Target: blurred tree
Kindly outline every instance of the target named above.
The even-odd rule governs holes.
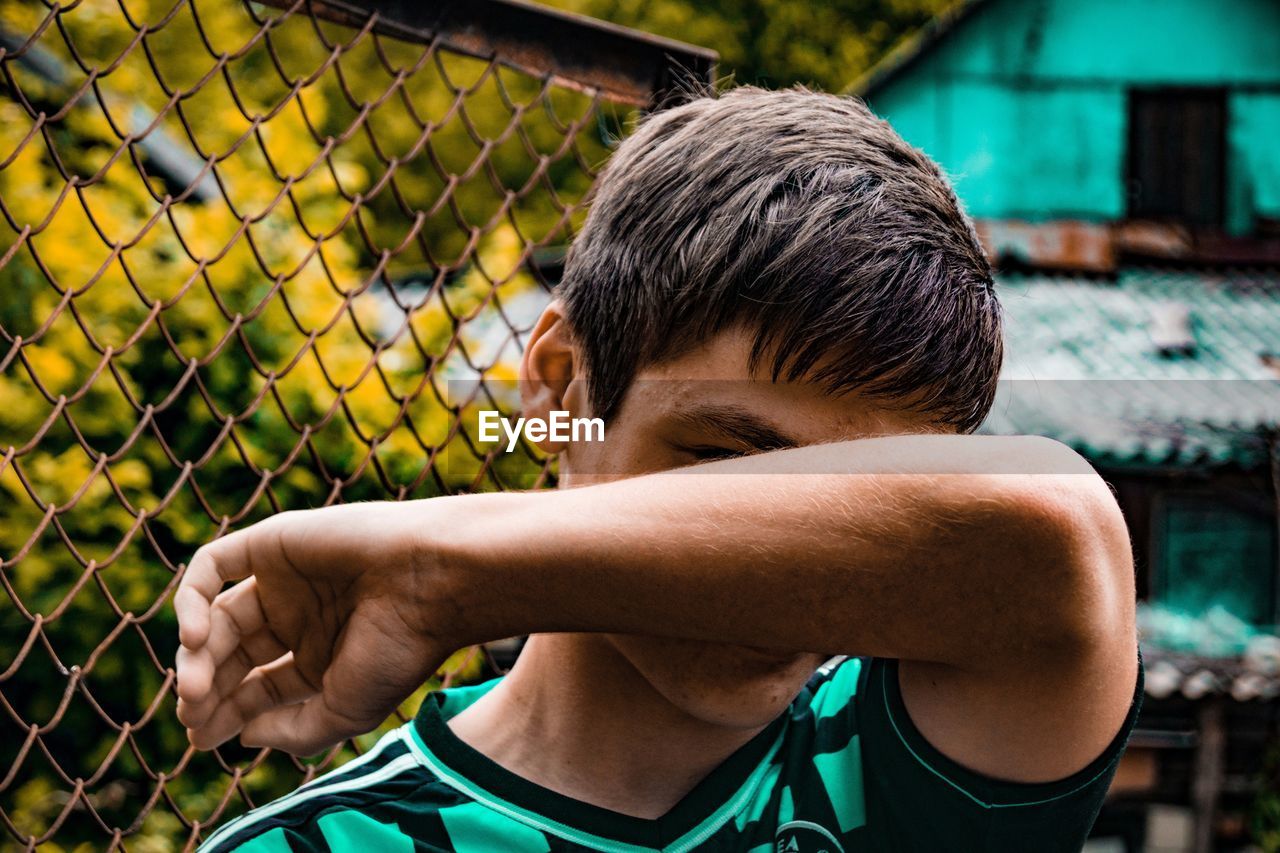
[[[295,14],[264,31],[253,15],[270,12],[235,0],[83,0],[49,20],[45,4],[0,4],[0,27],[42,58],[34,66],[8,55],[0,84],[0,596],[0,850],[12,845],[5,821],[24,837],[56,832],[49,849],[106,849],[104,825],[129,831],[129,849],[180,849],[187,834],[175,812],[205,822],[229,800],[221,819],[292,789],[302,776],[299,762],[228,747],[221,755],[189,755],[165,674],[177,645],[168,599],[175,567],[223,526],[242,526],[281,509],[492,486],[479,461],[452,441],[448,466],[429,452],[446,441],[453,418],[444,405],[448,375],[509,377],[517,346],[478,346],[468,321],[539,285],[528,258],[536,246],[567,243],[594,165],[607,156],[591,99],[470,59],[343,30]],[[120,136],[144,132],[198,168],[213,156],[217,174],[196,192],[172,182],[142,146],[123,146]],[[532,486],[541,466],[514,454],[493,464],[508,486]],[[479,657],[462,654],[453,664],[462,678],[479,673]],[[490,362],[467,364],[481,348],[492,353]],[[252,771],[235,779],[224,761]]]

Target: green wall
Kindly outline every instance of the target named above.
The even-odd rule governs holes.
[[[1228,149],[1227,226],[1235,234],[1251,230],[1258,215],[1280,219],[1280,3],[1273,0],[988,0],[901,73],[867,95],[869,103],[910,141],[932,154],[949,172],[970,212],[975,216],[1035,220],[1070,218],[1106,220],[1124,216],[1124,179],[1128,87],[1153,85],[1224,86],[1228,88]]]

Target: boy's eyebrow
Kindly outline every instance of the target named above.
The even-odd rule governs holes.
[[[783,449],[799,446],[799,442],[786,434],[774,425],[746,409],[731,405],[704,404],[680,410],[675,416],[676,420],[690,427],[711,432],[736,443],[763,450]]]

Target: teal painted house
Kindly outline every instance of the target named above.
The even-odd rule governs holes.
[[[1068,219],[1108,222],[1137,217],[1181,219],[1243,236],[1280,224],[1280,6],[1272,0],[1129,0],[973,0],[942,18],[852,87],[907,138],[945,165],[974,217],[1038,222]]]
[[[966,0],[909,39],[849,88],[948,171],[994,262],[1006,320],[1006,366],[987,432],[1047,434],[1069,444],[1091,460],[1112,485],[1129,523],[1137,566],[1147,687],[1145,710],[1097,830],[1099,850],[1246,850],[1267,746],[1280,741],[1280,573],[1277,490],[1280,473],[1280,0]],[[1268,813],[1272,833],[1280,831],[1280,785]]]

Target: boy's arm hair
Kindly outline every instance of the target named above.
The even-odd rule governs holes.
[[[1033,646],[1039,657],[1090,644],[1131,609],[1132,569],[1127,532],[1111,493],[1087,464],[1063,445],[1040,438],[923,435],[876,438],[789,449],[553,493],[492,495],[443,538],[426,530],[430,545],[490,589],[537,590],[537,607],[527,607],[528,595],[500,596],[482,607],[510,633],[561,630],[643,633],[798,650],[844,652],[935,662],[976,669],[1001,667]]]
[[[868,439],[773,452],[594,486],[549,492],[466,496],[396,505],[397,523],[366,539],[334,514],[326,524],[292,513],[309,534],[291,548],[286,515],[265,545],[241,540],[237,558],[195,560],[178,596],[185,651],[178,675],[188,726],[208,743],[231,736],[251,722],[255,743],[318,746],[353,732],[336,730],[375,722],[378,711],[321,713],[348,700],[329,686],[351,678],[335,670],[356,635],[393,644],[400,630],[427,636],[436,657],[464,644],[529,632],[590,631],[660,635],[798,651],[855,653],[903,659],[902,686],[912,717],[936,746],[979,771],[1029,781],[1056,778],[1087,764],[1110,740],[1126,714],[1136,675],[1132,562],[1124,523],[1108,489],[1083,460],[1061,445],[1043,439],[931,435]],[[319,709],[274,704],[268,690],[235,697],[237,678],[225,675],[239,624],[274,626],[282,648],[330,643],[326,653],[306,653]],[[353,620],[370,601],[395,601],[388,625],[364,626]],[[222,579],[247,576],[250,553],[257,581],[252,595],[231,589],[208,609]],[[392,547],[412,555],[413,571],[377,558]],[[266,558],[283,544],[288,571]],[[323,579],[323,594],[304,593],[311,577]],[[369,667],[373,650],[355,650]],[[345,568],[359,554],[360,570]]]
[[[492,579],[504,632],[583,630],[672,636],[790,650],[858,654],[900,659],[901,686],[909,711],[926,737],[943,752],[974,770],[1017,781],[1049,781],[1079,770],[1105,749],[1127,715],[1137,675],[1134,572],[1126,525],[1110,490],[1086,462],[1063,444],[1036,437],[921,435],[869,439],[786,450],[546,495],[545,501],[501,496],[465,523],[457,558],[470,565],[465,574]]]

